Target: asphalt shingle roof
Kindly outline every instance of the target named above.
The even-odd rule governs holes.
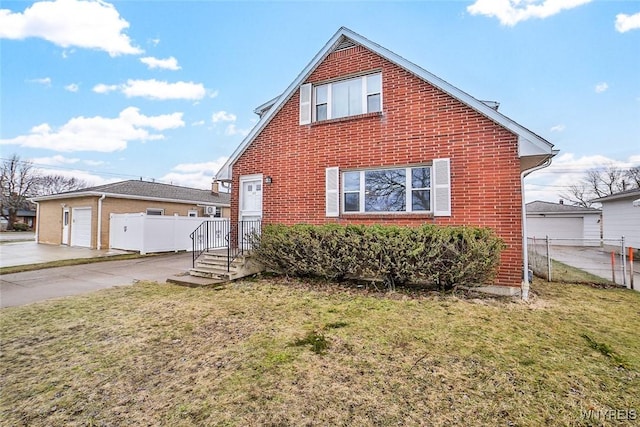
[[[143,198],[166,199],[173,200],[197,202],[228,205],[230,202],[230,194],[221,192],[216,194],[212,193],[211,190],[205,190],[160,183],[138,180],[124,181],[101,185],[53,195],[56,198],[60,198],[77,196],[89,193],[105,193],[109,195],[136,196]]]
[[[588,208],[566,204],[555,203],[551,202],[539,201],[535,201],[526,204],[526,212],[529,213],[599,213],[602,211],[600,209]]]

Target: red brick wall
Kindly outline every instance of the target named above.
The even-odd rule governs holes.
[[[263,222],[294,224],[300,222],[318,224],[330,222],[349,223],[390,223],[408,225],[431,223],[446,225],[475,225],[491,227],[504,239],[508,247],[503,253],[497,284],[509,286],[520,286],[522,268],[520,175],[516,136],[453,98],[404,70],[362,47],[357,47],[328,55],[306,82],[313,83],[354,73],[381,70],[383,85],[383,113],[299,126],[299,97],[297,91],[233,166],[232,219],[237,221],[239,176],[258,173],[273,177],[273,184],[263,184]],[[451,158],[452,217],[438,217],[416,214],[343,215],[339,218],[326,218],[325,213],[325,168],[335,166],[343,169],[427,163],[436,158]]]

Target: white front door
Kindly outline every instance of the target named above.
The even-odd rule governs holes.
[[[262,218],[262,206],[263,184],[262,175],[252,175],[240,177],[240,200],[238,240],[238,244],[244,248],[248,248],[249,244],[249,237],[254,233],[260,229],[260,221]]]
[[[262,175],[251,175],[240,178],[240,205],[239,220],[247,220],[247,217],[260,218],[262,217]]]
[[[64,246],[69,244],[69,231],[70,213],[69,208],[64,208],[63,210],[62,227],[62,238],[61,242]]]
[[[88,208],[73,208],[71,218],[71,246],[87,247],[91,247],[91,223],[92,211],[90,207]]]

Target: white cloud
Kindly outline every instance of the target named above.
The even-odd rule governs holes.
[[[189,187],[205,189],[210,189],[212,180],[214,176],[228,159],[227,157],[220,157],[214,161],[199,163],[193,163],[179,164],[173,168],[171,172],[161,177],[161,181]]]
[[[55,167],[51,168],[39,168],[34,168],[35,172],[45,175],[53,175],[62,176],[69,179],[73,178],[85,182],[89,187],[106,184],[119,181],[121,179],[113,178],[106,179],[101,176],[93,174],[89,171],[72,169],[56,169]]]
[[[205,96],[206,91],[203,85],[190,82],[182,82],[170,83],[153,79],[149,80],[135,80],[129,79],[126,84],[116,85],[111,85],[99,84],[93,87],[93,91],[99,93],[106,93],[117,90],[125,94],[128,98],[135,97],[141,97],[154,100],[176,100],[180,99],[187,100],[197,100],[201,99]]]
[[[190,125],[195,126],[203,126],[205,123],[204,119],[199,121],[194,122]]]
[[[236,118],[237,117],[233,114],[225,111],[217,111],[219,112],[214,112],[212,115],[212,121],[213,123],[224,122],[235,122]]]
[[[602,93],[606,91],[609,87],[607,83],[606,82],[602,82],[595,85],[595,92],[598,93]]]
[[[231,136],[240,135],[244,137],[245,136],[250,132],[250,129],[238,129],[235,124],[231,123],[226,127],[225,131],[225,135]]]
[[[590,2],[592,0],[490,0],[476,0],[473,4],[467,7],[467,11],[473,15],[481,15],[498,18],[502,25],[510,26],[514,26],[518,23],[533,18],[547,18],[561,12],[561,11],[571,9]]]
[[[159,68],[163,69],[174,70],[180,70],[181,68],[178,64],[176,58],[172,57],[165,59],[160,59],[152,57],[144,57],[139,60],[148,66],[149,69]]]
[[[79,88],[79,85],[74,83],[73,83],[66,86],[65,85],[65,90],[69,91],[70,92],[78,92]]]
[[[218,90],[214,90],[214,91],[209,92],[209,97],[211,98],[215,98],[219,95],[219,91]]]
[[[552,132],[561,132],[565,130],[566,126],[563,124],[553,126],[550,130]]]
[[[85,160],[82,162],[89,166],[100,166],[106,164],[106,162],[101,160]]]
[[[97,84],[93,89],[94,92],[103,94],[117,90],[118,90],[118,86],[117,85],[113,85]]]
[[[61,152],[89,151],[100,152],[111,152],[124,150],[130,141],[147,141],[164,139],[164,135],[150,132],[153,130],[160,131],[182,127],[186,124],[182,119],[183,112],[156,116],[146,116],[140,113],[138,109],[133,107],[128,107],[115,118],[107,118],[98,116],[89,118],[81,116],[73,118],[56,130],[46,123],[33,127],[28,134],[9,139],[0,139],[0,145],[17,145],[21,147],[40,148]]]
[[[61,155],[53,155],[55,156],[39,158],[33,158],[29,160],[35,165],[58,166],[63,165],[76,164],[81,160],[77,158],[67,158]]]
[[[40,84],[50,87],[52,82],[51,78],[47,77],[43,78],[37,78],[28,80],[28,82]]]
[[[22,12],[14,13],[7,9],[0,10],[0,38],[19,40],[31,37],[42,38],[64,48],[76,47],[101,50],[107,52],[111,56],[116,56],[122,54],[139,54],[143,52],[140,48],[133,46],[130,39],[123,31],[129,27],[129,23],[121,17],[114,6],[104,1],[62,0],[42,1],[34,3]]]
[[[618,32],[623,33],[632,30],[636,29],[640,29],[640,12],[632,15],[620,14],[616,15],[615,27]]]

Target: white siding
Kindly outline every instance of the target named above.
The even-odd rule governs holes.
[[[591,241],[600,241],[601,235],[601,217],[600,212],[596,214],[585,214],[583,223],[584,227],[584,238],[590,240],[589,246],[596,246],[599,244],[591,244]]]
[[[583,217],[555,217],[547,216],[543,217],[539,216],[528,216],[527,221],[527,233],[528,237],[533,237],[539,239],[543,239],[547,236],[551,239],[561,239],[563,240],[554,241],[553,244],[560,245],[565,245],[578,246],[582,244],[583,232]]]
[[[551,243],[558,245],[583,246],[599,246],[601,242],[600,229],[600,213],[578,213],[574,214],[547,214],[543,216],[539,214],[531,214],[527,215],[527,237],[543,239],[547,236],[551,239],[563,239]]]
[[[640,248],[640,207],[633,207],[632,203],[633,199],[628,199],[608,201],[602,203],[603,221],[603,235],[604,239],[620,239],[623,235],[625,239],[625,246],[629,247]]]

